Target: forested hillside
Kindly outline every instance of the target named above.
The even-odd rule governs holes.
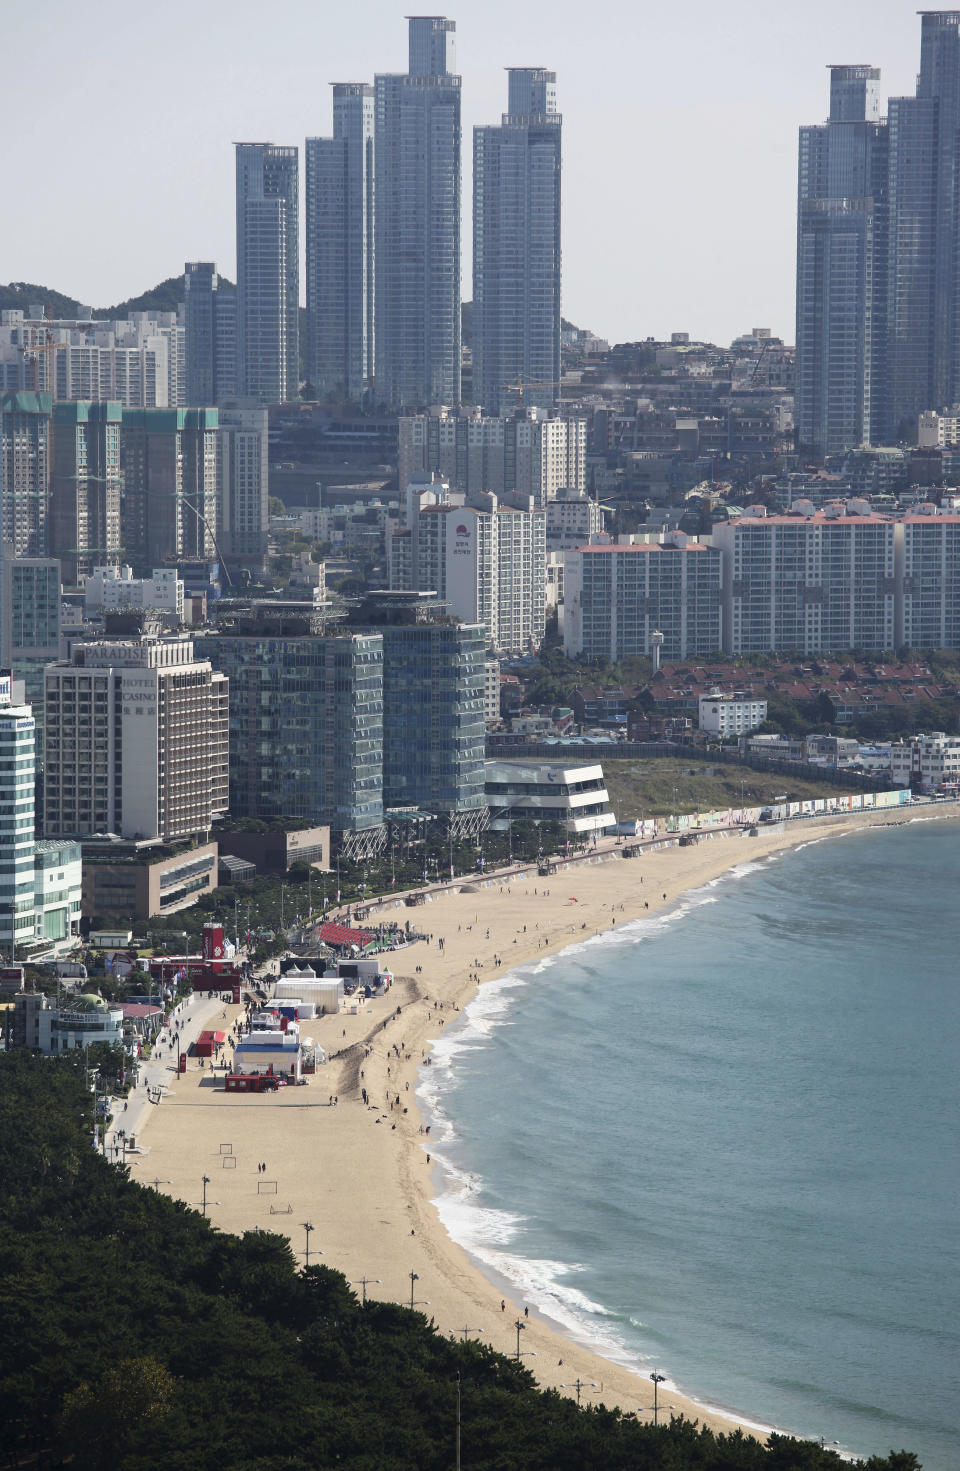
[[[299,1271],[285,1238],[257,1231],[238,1238],[218,1233],[198,1212],[137,1184],[90,1149],[91,1103],[82,1058],[47,1059],[17,1052],[0,1055],[0,1445],[9,1467],[64,1465],[92,1471],[318,1471],[448,1471],[455,1463],[457,1380],[462,1403],[462,1465],[474,1471],[644,1471],[739,1471],[839,1471],[841,1460],[820,1446],[775,1437],[769,1448],[741,1436],[717,1437],[685,1421],[656,1429],[602,1408],[578,1409],[571,1400],[537,1390],[527,1370],[475,1342],[449,1342],[419,1313],[377,1301],[361,1305],[341,1275],[322,1266]],[[870,1460],[870,1471],[916,1471],[912,1454]]]

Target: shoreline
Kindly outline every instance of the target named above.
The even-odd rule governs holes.
[[[434,943],[418,941],[393,956],[404,973],[389,993],[357,1011],[303,1024],[327,1050],[329,1060],[304,1090],[282,1090],[278,1095],[227,1095],[193,1062],[161,1109],[152,1114],[139,1175],[163,1176],[169,1194],[195,1203],[202,1174],[213,1175],[209,1214],[225,1230],[271,1229],[286,1234],[302,1260],[306,1221],[314,1233],[311,1257],[344,1272],[357,1291],[409,1305],[412,1296],[443,1333],[476,1336],[512,1358],[520,1344],[541,1387],[568,1386],[579,1378],[591,1388],[585,1403],[603,1403],[650,1417],[648,1366],[632,1367],[533,1305],[492,1280],[484,1263],[449,1234],[436,1207],[452,1177],[446,1165],[432,1163],[431,1138],[418,1095],[429,1076],[428,1057],[449,1023],[455,1024],[491,981],[569,950],[629,922],[674,912],[691,892],[749,863],[851,832],[957,816],[953,810],[928,814],[896,809],[829,819],[808,818],[750,838],[738,832],[713,834],[692,846],[662,845],[624,863],[615,849],[545,877],[530,869],[505,882],[488,875],[483,889],[468,880],[435,894],[415,915]],[[771,1428],[750,1416],[707,1406],[666,1379],[660,1407],[728,1432],[738,1427],[762,1438]],[[401,899],[388,896],[366,909],[380,919],[404,908]],[[237,1162],[223,1167],[224,1150]],[[265,1179],[253,1164],[266,1161]]]

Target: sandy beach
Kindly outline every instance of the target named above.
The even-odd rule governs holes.
[[[675,905],[684,894],[739,864],[819,839],[873,826],[900,825],[906,814],[887,811],[822,821],[809,819],[747,838],[738,831],[682,848],[672,844],[624,862],[618,849],[543,879],[532,869],[506,884],[488,876],[487,886],[440,894],[422,907],[406,908],[392,897],[367,917],[372,921],[409,919],[432,936],[385,958],[398,979],[390,991],[358,1011],[303,1024],[302,1031],[324,1046],[330,1059],[305,1086],[266,1095],[229,1095],[194,1058],[151,1117],[132,1176],[198,1206],[203,1176],[207,1176],[208,1215],[219,1228],[233,1233],[260,1227],[288,1235],[302,1262],[308,1233],[311,1259],[341,1270],[358,1292],[398,1302],[415,1301],[446,1335],[467,1332],[509,1355],[522,1348],[526,1364],[544,1387],[586,1382],[582,1400],[651,1415],[651,1381],[575,1342],[532,1308],[503,1295],[445,1232],[431,1199],[439,1189],[415,1099],[417,1077],[435,1039],[477,993],[478,986],[510,969],[633,919]],[[660,1405],[728,1431],[738,1422],[705,1410],[668,1383],[660,1389]],[[241,1010],[227,1007],[230,1026]]]

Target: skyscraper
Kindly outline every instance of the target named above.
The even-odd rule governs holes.
[[[221,555],[229,560],[260,563],[266,554],[268,521],[268,414],[266,408],[233,403],[218,408],[220,450],[221,490],[219,514],[218,545]]]
[[[34,801],[35,774],[35,729],[31,706],[13,703],[9,670],[0,674],[0,950],[6,958],[14,960],[16,947],[32,940],[34,935],[35,841]]]
[[[517,402],[508,385],[524,380],[523,402],[548,409],[559,399],[561,306],[561,117],[556,109],[556,73],[539,68],[509,69],[508,109],[500,125],[474,128],[473,378],[474,400],[490,413],[501,413]]]
[[[54,404],[54,445],[50,527],[50,553],[61,560],[64,583],[74,587],[99,564],[118,561],[121,553],[121,497],[123,485],[120,460],[121,405],[117,402],[91,402],[79,400]]]
[[[886,253],[887,131],[880,119],[878,70],[868,66],[833,66],[831,70],[830,113],[827,124],[801,128],[799,152],[796,356],[796,423],[800,445],[820,456],[862,444],[882,442],[884,430]]]
[[[48,509],[50,493],[52,396],[47,393],[25,392],[0,393],[0,538],[12,542],[15,555],[33,557],[45,555],[48,549]]]
[[[122,457],[124,490],[122,522],[124,553],[138,575],[145,576],[154,568],[178,559],[209,560],[218,554],[217,532],[220,477],[218,410],[214,408],[180,409],[124,409],[122,416]]]
[[[237,294],[237,344],[241,394],[264,404],[296,400],[299,389],[299,356],[298,149],[267,143],[237,143],[236,152]]]
[[[51,664],[46,671],[46,760],[43,827],[47,837],[78,836],[113,832],[130,839],[167,841],[205,834],[228,807],[228,681],[204,659],[196,656],[190,639],[148,636],[73,645],[71,662]]]
[[[308,341],[307,370],[309,380],[320,395],[332,393],[359,401],[370,387],[374,369],[374,88],[362,82],[333,85],[333,138],[307,138],[305,148],[306,192],[306,286]]]
[[[914,438],[919,412],[944,407],[960,398],[960,286],[957,261],[957,238],[960,225],[960,10],[921,12],[921,62],[915,97],[889,99],[889,313],[890,431],[893,436]]]
[[[184,270],[185,362],[186,390],[183,402],[191,407],[216,405],[237,394],[237,367],[236,344],[237,312],[236,288],[220,278],[213,262],[186,262]]]
[[[455,73],[455,22],[441,17],[410,17],[409,22],[409,74],[379,75],[375,78],[376,256],[376,399],[394,409],[411,408],[437,403],[458,404],[460,396],[460,232],[461,164],[460,79]]]

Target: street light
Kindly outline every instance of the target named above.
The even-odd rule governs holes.
[[[576,1398],[578,1407],[580,1407],[582,1390],[588,1387],[598,1388],[599,1387],[595,1381],[584,1381],[579,1377],[570,1384],[560,1384],[560,1389],[570,1388],[576,1390]]]
[[[520,1351],[520,1333],[525,1330],[527,1326],[526,1322],[518,1317],[514,1324],[517,1334],[517,1343],[515,1355],[516,1361],[519,1365],[523,1356],[537,1356],[535,1351]]]
[[[311,1223],[306,1222],[302,1224],[306,1234],[305,1261],[305,1268],[310,1266],[310,1234],[315,1229]],[[322,1255],[324,1253],[318,1250],[316,1254]]]
[[[424,1306],[429,1305],[429,1300],[415,1300],[414,1293],[414,1284],[419,1278],[419,1274],[411,1270],[409,1276],[411,1285],[410,1294],[410,1301],[409,1305],[411,1310],[420,1305]]]
[[[665,1376],[654,1371],[649,1376],[654,1385],[654,1399],[653,1414],[655,1427],[658,1423],[658,1385],[665,1381]]]
[[[203,1215],[206,1216],[207,1206],[207,1185],[211,1183],[210,1178],[203,1174],[202,1181],[202,1188],[203,1192],[202,1209]]]
[[[365,1306],[367,1299],[367,1295],[366,1290],[368,1285],[375,1284],[380,1285],[383,1279],[370,1279],[364,1276],[350,1283],[350,1285],[361,1285],[362,1291],[362,1302]]]

